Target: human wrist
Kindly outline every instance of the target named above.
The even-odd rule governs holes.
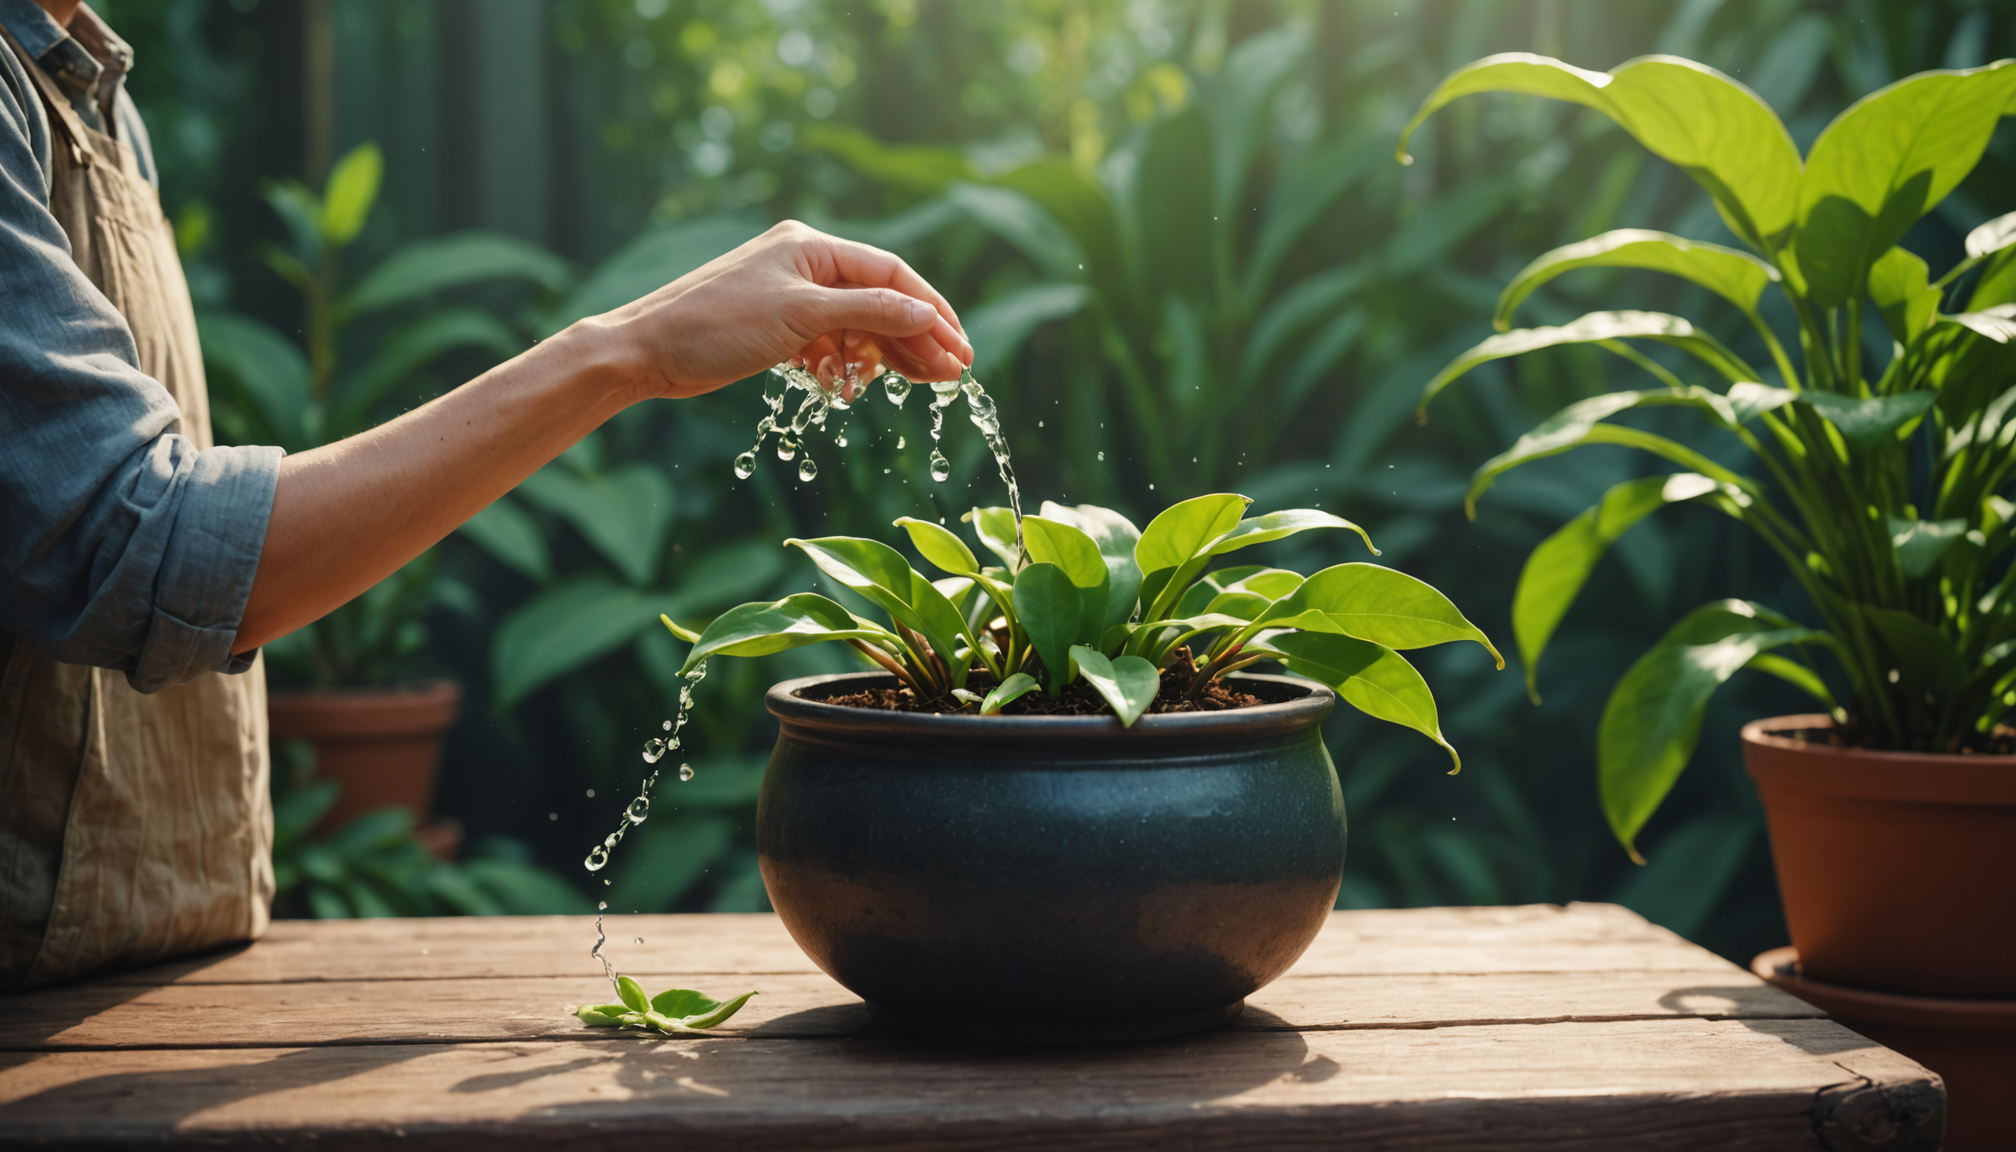
[[[554,363],[591,403],[608,408],[610,415],[643,400],[664,395],[665,382],[631,336],[630,327],[605,315],[580,320],[536,345],[534,352],[543,357],[552,357]]]

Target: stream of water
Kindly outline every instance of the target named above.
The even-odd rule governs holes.
[[[762,396],[768,412],[759,422],[754,446],[733,460],[735,476],[747,480],[756,470],[759,455],[770,435],[777,434],[775,452],[781,462],[797,461],[798,481],[810,483],[819,475],[808,441],[812,432],[824,430],[831,415],[850,411],[849,393],[857,399],[867,394],[854,364],[846,365],[843,389],[838,381],[830,389],[799,361],[771,368]],[[1019,490],[994,401],[967,369],[958,380],[932,383],[930,476],[937,484],[948,481],[952,468],[941,447],[945,411],[963,397],[967,403],[969,418],[980,432],[1006,489],[1015,524],[1018,551],[1022,541],[1022,513]],[[583,864],[592,875],[601,873],[630,829],[647,821],[662,758],[681,749],[681,734],[693,705],[693,689],[707,676],[705,660],[686,675],[680,688],[675,717],[662,723],[667,736],[646,741],[641,756],[649,767],[637,796],[625,809],[620,825],[589,853]],[[605,952],[607,900],[597,902],[596,941],[591,952],[615,988],[618,972]],[[912,382],[896,372],[885,372],[879,379],[886,400],[901,409],[912,391]],[[793,391],[806,393],[787,422],[783,414]],[[834,444],[844,448],[848,444],[844,421],[833,431]],[[682,762],[677,774],[681,781],[693,779],[694,769]],[[907,442],[899,435],[897,447],[901,451]]]

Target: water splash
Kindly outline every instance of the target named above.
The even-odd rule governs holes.
[[[808,456],[800,465],[797,471],[797,476],[800,482],[810,482],[817,476],[817,463]],[[844,440],[840,443],[844,445]]]
[[[583,865],[590,873],[599,873],[609,864],[614,852],[631,829],[646,822],[649,816],[652,792],[660,772],[654,767],[643,779],[639,794],[625,807],[621,824],[590,851]],[[653,737],[644,744],[642,755],[646,763],[654,765],[668,753],[681,747],[681,732],[688,722],[693,703],[693,689],[707,676],[707,664],[703,659],[682,679],[674,718],[663,723],[662,729],[670,734],[663,738]],[[596,926],[597,939],[590,956],[600,962],[608,979],[615,987],[617,974],[613,964],[603,951],[607,941],[604,924],[607,902],[598,902]],[[690,780],[694,774],[690,765],[681,764],[678,774],[680,780]]]

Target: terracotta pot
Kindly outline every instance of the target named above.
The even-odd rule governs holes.
[[[318,775],[340,781],[343,791],[315,831],[319,836],[362,813],[394,804],[410,808],[424,833],[430,829],[432,800],[444,736],[459,715],[460,689],[454,681],[435,680],[394,688],[377,689],[268,693],[271,739],[306,738],[315,749]],[[430,847],[441,855],[444,845],[430,841]]]
[[[1787,946],[1761,954],[1752,963],[1752,971],[1770,983],[1809,1002],[1870,1039],[1911,1057],[1941,1075],[1948,1094],[1948,1115],[1944,1152],[2007,1149],[2010,1120],[2003,1102],[2010,1085],[2016,1082],[2016,1000],[1957,1000],[1868,992],[1813,980],[1803,973],[1797,950]]]
[[[1826,716],[1802,714],[1753,722],[1742,730],[1746,766],[1763,800],[1786,919],[1806,977],[1828,984],[1912,996],[1998,1000],[2016,998],[2016,765],[2016,757],[1883,752],[1838,748],[1791,738],[1781,733],[1831,727]]]

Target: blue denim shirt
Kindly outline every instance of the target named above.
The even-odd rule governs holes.
[[[263,545],[282,451],[269,447],[214,447],[200,451],[181,431],[181,412],[165,388],[139,368],[135,339],[125,320],[74,264],[66,237],[49,211],[52,131],[34,85],[13,53],[0,48],[0,626],[63,661],[122,670],[138,691],[159,691],[208,671],[243,672],[252,661],[230,653]],[[0,23],[34,57],[74,95],[80,91],[76,42],[32,0],[0,0]],[[133,105],[120,86],[109,100],[115,129],[153,179],[151,148]]]

